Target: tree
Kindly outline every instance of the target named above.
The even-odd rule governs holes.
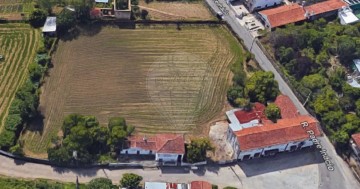
[[[264,103],[269,100],[274,100],[277,96],[279,92],[278,85],[277,81],[274,80],[274,73],[270,72],[257,71],[251,76],[246,84],[246,90],[250,99],[250,101],[255,102],[260,102]]]
[[[283,46],[279,47],[281,48],[275,49],[276,52],[275,53],[276,58],[283,64],[284,62],[288,62],[292,60],[293,59],[295,54],[294,55],[294,50],[290,47],[286,48]]]
[[[47,15],[47,14],[44,10],[40,9],[35,9],[30,15],[29,21],[32,26],[36,28],[41,27],[44,25]]]
[[[36,63],[32,63],[28,65],[30,66],[28,68],[29,74],[29,76],[32,82],[36,83],[37,81],[38,83],[41,78],[44,71],[45,70],[41,67],[42,66]]]
[[[327,129],[331,129],[331,130],[335,131],[339,130],[342,124],[346,123],[346,121],[344,113],[340,110],[338,111],[331,111],[324,113],[323,117],[322,115],[322,120]]]
[[[331,71],[329,75],[328,74],[329,80],[329,84],[331,85],[333,89],[337,91],[341,91],[342,87],[345,83],[345,70],[341,67],[337,67],[339,68],[335,68],[335,70]]]
[[[360,99],[356,101],[355,104],[356,108],[355,109],[357,115],[360,116]]]
[[[117,187],[113,185],[111,180],[107,178],[94,178],[96,179],[92,179],[87,186],[88,189],[116,189]]]
[[[244,96],[244,88],[240,86],[234,86],[230,88],[229,88],[227,92],[227,98],[230,103],[234,105],[238,105],[235,102],[235,100],[239,98],[243,98]]]
[[[9,149],[10,153],[11,153],[18,156],[23,156],[24,154],[22,147],[18,142],[15,146],[13,146]]]
[[[235,104],[239,107],[243,108],[245,111],[246,109],[246,111],[251,109],[251,104],[249,99],[243,98],[238,98],[235,100]]]
[[[223,189],[237,189],[234,187],[228,186]]]
[[[199,162],[201,161],[205,161],[206,159],[206,153],[208,150],[212,150],[214,149],[211,144],[209,139],[207,138],[197,138],[190,141],[192,142],[187,146],[187,161],[191,163]]]
[[[74,13],[66,9],[63,10],[61,14],[57,17],[57,30],[60,35],[61,35],[65,34],[68,30],[74,27],[76,23],[76,19]]]
[[[53,162],[59,165],[68,165],[72,157],[70,154],[70,150],[67,149],[63,147],[57,147],[53,148],[49,148],[47,154],[48,152],[48,157],[49,161]]]
[[[323,88],[326,84],[324,77],[319,74],[311,74],[313,75],[304,76],[301,82],[304,86],[312,90],[312,91],[316,91]]]
[[[268,119],[269,119],[276,123],[278,118],[279,120],[281,117],[281,115],[279,107],[278,107],[273,103],[271,103],[266,107],[265,112],[265,113]]]
[[[139,185],[143,178],[141,176],[131,173],[125,173],[121,179],[120,182],[121,187],[124,187],[130,189],[136,189],[140,186]]]
[[[16,138],[15,133],[14,131],[10,131],[6,129],[4,130],[0,133],[0,149],[7,150],[15,144],[15,140]]]
[[[316,114],[317,113],[319,115],[323,115],[327,112],[332,111],[336,111],[340,109],[339,102],[338,104],[338,99],[335,92],[329,87],[325,87],[325,88],[321,90],[321,91],[317,96],[314,101],[313,106]]]
[[[148,13],[148,11],[143,9],[142,11],[141,9],[141,19],[146,20],[150,19],[149,18]]]
[[[126,127],[126,123],[125,118],[121,117],[113,117],[109,119],[109,121],[108,126],[110,130],[115,126],[117,126]]]

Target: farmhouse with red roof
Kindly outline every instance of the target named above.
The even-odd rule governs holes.
[[[322,17],[330,16],[336,14],[337,14],[338,10],[347,5],[346,3],[341,0],[328,0],[322,2],[307,6],[303,6],[296,4],[285,5],[270,9],[259,11],[259,14],[266,27],[273,28],[286,25],[287,24],[300,22],[308,19],[313,20]]]
[[[140,136],[138,135],[129,137],[127,141],[127,148],[120,151],[121,154],[129,154],[150,155],[155,155],[155,160],[161,163],[176,163],[182,161],[183,157],[185,153],[184,139],[184,135],[180,134],[159,134],[152,136]]]
[[[321,132],[318,121],[310,115],[299,115],[297,109],[288,96],[281,95],[276,98],[274,103],[278,106],[281,112],[281,119],[274,123],[266,118],[264,114],[265,106],[258,103],[256,103],[252,111],[239,110],[239,109],[227,112],[228,118],[230,122],[227,138],[234,150],[240,160],[250,159],[256,157],[272,155],[276,154],[277,152],[292,151],[312,146],[313,143],[308,134],[307,130],[313,131],[315,136],[321,136]],[[301,125],[305,123],[308,125],[305,130]]]

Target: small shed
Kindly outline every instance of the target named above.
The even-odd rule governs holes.
[[[354,63],[353,68],[355,72],[360,73],[360,59],[354,59],[353,62]]]
[[[42,31],[44,35],[53,36],[56,34],[56,17],[47,17],[47,18],[43,27]]]

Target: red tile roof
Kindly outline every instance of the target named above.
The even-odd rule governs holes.
[[[261,120],[259,119],[265,118],[264,111],[266,106],[260,103],[256,102],[254,105],[254,107],[249,111],[240,110],[235,112],[234,113],[236,117],[239,121],[241,124],[250,122],[251,121],[257,119]]]
[[[360,133],[355,133],[357,134],[354,134],[351,136],[356,145],[360,147]]]
[[[269,23],[271,28],[282,26],[288,24],[306,20],[305,14],[307,10],[309,14],[313,13],[315,15],[336,10],[340,9],[343,6],[347,6],[347,4],[341,0],[329,0],[327,1],[326,1],[307,6],[303,7],[297,4],[285,5],[274,8],[261,11],[259,13],[265,17],[267,17]]]
[[[150,136],[142,136],[138,135],[129,137],[128,140],[130,142],[129,146],[132,148],[140,148],[146,150],[151,150],[158,153],[169,153],[184,154],[185,152],[184,140],[184,136],[180,134],[156,134],[158,135]]]
[[[274,8],[261,11],[258,13],[260,14],[267,18],[271,28],[277,27],[280,26],[305,20],[305,10],[300,5],[296,4],[293,4],[289,5],[285,5]]]
[[[337,10],[343,7],[348,5],[344,2],[340,0],[329,0],[327,1],[326,1],[318,3],[308,6],[305,7],[305,8],[308,12],[310,15],[313,11],[314,15],[315,15],[323,13],[332,11]]]
[[[292,118],[298,116],[298,111],[294,104],[288,96],[284,95],[279,95],[276,99],[274,103],[280,108],[281,114],[281,118],[285,119],[286,118]]]
[[[100,17],[102,13],[101,14],[101,9],[97,8],[93,8],[90,12],[90,16],[95,17]]]
[[[247,150],[261,148],[281,144],[285,144],[291,141],[299,141],[304,140],[309,138],[309,134],[302,127],[300,123],[306,121],[309,123],[307,130],[313,130],[316,136],[320,136],[321,132],[319,128],[318,121],[314,118],[310,116],[306,115],[300,115],[294,118],[282,119],[278,120],[277,123],[269,124],[271,123],[266,123],[262,126],[257,126],[243,129],[235,132],[237,138],[240,145],[240,150]]]
[[[189,189],[212,189],[212,185],[210,183],[203,181],[195,181],[191,182],[191,188]]]

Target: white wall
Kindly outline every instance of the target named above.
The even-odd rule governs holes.
[[[260,153],[262,154],[263,149],[259,148],[261,149],[256,149],[245,151],[241,151],[239,154],[238,159],[243,160],[243,157],[247,155],[250,155],[251,158],[254,158],[254,156],[256,153]]]
[[[162,161],[177,161],[178,155],[181,155],[181,161],[183,157],[183,154],[174,154],[160,153],[156,153],[156,155],[155,160],[158,161],[160,159],[162,159]]]
[[[278,149],[280,153],[281,152],[285,151],[285,150],[287,146],[287,144],[281,144],[277,145],[271,146],[264,148],[263,155],[265,154],[265,151],[277,149]]]
[[[129,149],[124,149],[119,153],[122,154],[126,154],[127,151],[127,154],[137,154],[139,151],[139,154],[144,155],[153,154],[156,152],[151,152],[150,150],[146,150],[139,148],[127,148]]]
[[[313,143],[311,139],[307,140],[306,141],[305,139],[304,144],[301,148],[308,147],[313,145]]]
[[[278,5],[284,1],[282,0],[248,0],[248,3],[247,4],[251,12],[258,9],[263,9],[265,8],[274,6],[274,4],[275,2],[277,6]]]

